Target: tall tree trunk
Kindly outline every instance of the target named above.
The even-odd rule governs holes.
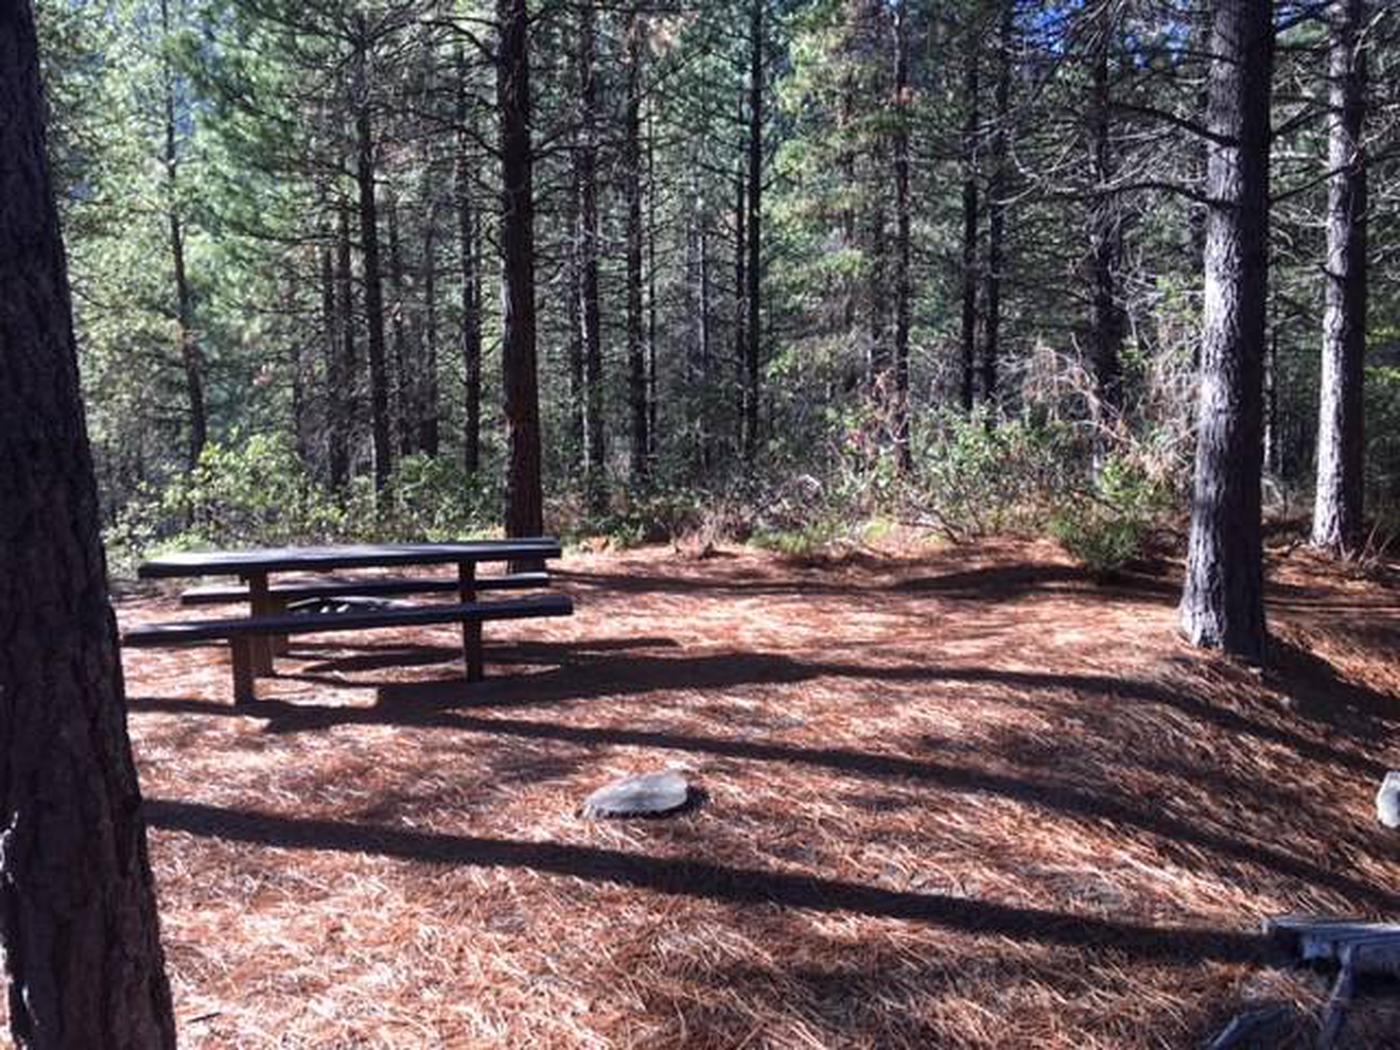
[[[979,105],[979,70],[978,37],[973,26],[969,25],[966,46],[963,92],[964,100],[962,211],[963,226],[961,251],[962,273],[960,404],[965,412],[972,412],[974,395],[976,358],[979,204],[977,157],[980,118]]]
[[[162,73],[164,97],[164,161],[167,201],[169,237],[176,292],[177,343],[184,372],[190,419],[189,460],[191,466],[197,463],[207,440],[207,419],[202,362],[193,322],[193,303],[186,270],[184,235],[179,198],[179,156],[177,140],[176,89],[169,54],[162,54]],[[168,49],[172,34],[168,0],[161,0],[160,9],[163,45]]]
[[[1364,0],[1335,0],[1331,8],[1332,33],[1330,67],[1329,185],[1327,223],[1326,302],[1324,318],[1315,506],[1311,540],[1314,545],[1339,553],[1353,552],[1362,538],[1364,481],[1364,365],[1368,287],[1367,260],[1367,167],[1362,136],[1366,99],[1366,60],[1360,35],[1366,18]]]
[[[334,258],[331,246],[328,242],[320,249],[319,258],[321,289],[322,339],[326,394],[324,414],[324,430],[326,437],[326,464],[332,486],[337,488],[344,483],[344,469],[338,482],[335,476],[337,429],[343,422],[343,378],[340,367],[340,320],[337,313]]]
[[[713,467],[715,460],[715,443],[714,406],[707,391],[715,373],[711,317],[711,285],[709,261],[708,215],[703,197],[697,194],[695,204],[697,281],[695,313],[697,328],[702,387],[706,391],[701,404],[702,431],[701,436],[702,463],[707,472]]]
[[[166,977],[137,776],[129,744],[116,626],[108,598],[95,478],[81,402],[68,281],[46,151],[37,44],[29,3],[0,4],[0,256],[0,566],[0,825],[5,829],[0,857],[0,938],[9,985],[9,1028],[20,1048],[110,1048],[114,1050],[157,1050],[176,1046],[171,999]]]
[[[422,339],[424,352],[419,381],[416,388],[415,405],[418,427],[418,449],[430,457],[437,457],[440,449],[439,411],[437,287],[437,235],[438,213],[435,204],[429,199],[427,205],[423,245],[423,320]]]
[[[355,349],[355,310],[352,265],[352,246],[349,204],[342,200],[338,209],[337,261],[336,266],[338,343],[335,370],[327,370],[332,383],[330,394],[329,458],[332,488],[343,491],[349,480],[357,404],[358,372]]]
[[[1122,252],[1122,233],[1117,201],[1108,189],[1115,173],[1110,134],[1109,54],[1112,30],[1112,6],[1103,4],[1095,16],[1088,129],[1094,191],[1089,219],[1089,265],[1092,291],[1091,358],[1094,379],[1095,419],[1101,426],[1114,424],[1122,408],[1121,346],[1123,335],[1123,321],[1117,294],[1117,272]]]
[[[908,69],[908,0],[898,0],[894,14],[894,94],[897,124],[893,141],[896,221],[895,270],[895,319],[894,360],[895,376],[893,433],[898,467],[904,473],[912,467],[909,425],[909,350],[912,296],[910,266],[911,242]]]
[[[386,361],[384,311],[377,222],[374,149],[366,64],[367,34],[365,18],[363,14],[356,17],[355,85],[357,94],[355,117],[357,156],[356,173],[363,269],[364,302],[370,369],[370,391],[375,490],[380,492],[386,487],[392,472],[389,383]]]
[[[579,118],[581,138],[577,152],[577,171],[579,183],[579,281],[580,285],[585,405],[584,450],[585,484],[589,506],[595,513],[605,509],[607,498],[605,473],[606,465],[599,286],[599,217],[597,181],[598,91],[594,65],[596,46],[594,0],[584,0],[579,7],[578,69],[580,101]]]
[[[497,85],[502,176],[500,237],[503,259],[503,328],[502,351],[505,420],[508,455],[505,501],[505,530],[508,537],[539,536],[543,529],[538,381],[537,377],[533,213],[532,150],[530,137],[529,18],[527,0],[497,0],[497,19],[500,35],[498,54]]]
[[[752,465],[758,448],[760,355],[762,346],[761,319],[761,299],[762,227],[763,127],[764,39],[763,6],[766,0],[751,0],[749,35],[750,59],[749,76],[747,222],[748,252],[746,280],[747,309],[743,430],[742,454],[745,462]]]
[[[391,190],[386,193],[385,209],[388,230],[389,274],[393,298],[389,312],[391,360],[394,373],[392,385],[392,414],[395,421],[400,455],[412,455],[415,426],[412,392],[413,378],[408,354],[409,301],[404,274],[397,194]]]
[[[1011,54],[1015,7],[1014,0],[1001,0],[998,38],[997,79],[994,93],[995,121],[991,146],[992,164],[987,205],[989,225],[983,332],[982,397],[989,407],[994,407],[999,401],[999,380],[1001,320],[1001,294],[1005,268],[1005,223],[1008,186],[1008,145],[1010,112]]]
[[[458,235],[461,276],[461,327],[460,338],[464,370],[464,403],[463,466],[469,474],[475,475],[480,467],[480,417],[482,354],[481,323],[481,287],[477,254],[475,217],[472,198],[468,95],[468,76],[464,54],[459,44],[456,53],[456,86],[455,117],[458,126],[455,175],[458,212]]]
[[[626,45],[626,88],[623,161],[627,217],[626,238],[627,272],[627,351],[629,366],[629,389],[632,419],[631,471],[634,482],[643,483],[649,478],[649,429],[646,354],[643,325],[643,234],[640,127],[642,42],[644,27],[639,13],[634,6],[628,29]]]
[[[578,143],[576,143],[571,166],[571,182],[566,211],[566,219],[572,242],[566,260],[568,288],[568,321],[569,327],[568,358],[569,418],[570,450],[574,466],[586,480],[587,461],[585,427],[586,415],[585,407],[586,391],[585,381],[583,300],[581,278],[581,213],[582,180]]]
[[[653,107],[649,103],[647,113],[647,251],[648,255],[647,330],[647,448],[648,470],[659,454],[659,436],[657,428],[658,393],[657,346],[657,296],[656,209],[657,187],[655,173]]]
[[[1274,35],[1270,0],[1218,0],[1213,13],[1208,127],[1211,133],[1207,191],[1211,204],[1207,225],[1205,309],[1198,413],[1195,479],[1186,581],[1180,611],[1183,634],[1194,644],[1220,648],[1248,659],[1262,659],[1266,637],[1262,587],[1261,493],[1262,386],[1268,271],[1268,210],[1271,82]]]
[[[888,331],[887,297],[888,293],[887,258],[888,252],[886,232],[887,217],[883,195],[884,186],[880,185],[870,217],[869,245],[870,263],[868,297],[870,304],[870,344],[868,365],[870,388],[882,411],[888,407],[888,383],[891,360],[887,341]],[[877,145],[872,151],[872,164],[883,169],[884,156]]]
[[[735,310],[734,331],[734,359],[737,381],[734,389],[738,390],[736,439],[735,448],[741,452],[744,446],[744,429],[748,395],[747,372],[748,345],[746,328],[748,315],[747,294],[747,260],[748,250],[746,192],[747,188],[746,159],[741,156],[735,181],[735,222],[736,234],[734,263],[735,267],[734,306]],[[743,122],[744,102],[741,94],[739,108],[739,120]]]

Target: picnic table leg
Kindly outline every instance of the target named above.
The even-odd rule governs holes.
[[[484,676],[482,649],[482,626],[480,622],[470,622],[464,621],[462,625],[463,635],[463,643],[467,680],[471,682],[480,681]],[[464,603],[476,601],[475,576],[475,562],[460,562],[458,566],[459,574],[459,600]]]
[[[290,649],[289,635],[273,635],[270,640],[272,655],[286,655]],[[269,599],[269,610],[272,614],[279,615],[285,614],[287,610],[287,603],[285,598],[273,598]]]
[[[275,610],[269,592],[267,572],[255,572],[248,575],[252,616],[271,616]],[[255,675],[273,675],[273,638],[265,636],[254,636],[249,639],[250,643],[252,668]]]
[[[255,679],[252,660],[252,639],[241,636],[230,638],[235,705],[244,705],[255,701]]]

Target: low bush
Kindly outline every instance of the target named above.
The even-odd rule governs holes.
[[[1171,494],[1168,486],[1126,457],[1114,456],[1108,459],[1088,487],[1062,502],[1050,520],[1050,532],[1070,554],[1096,574],[1105,575],[1115,572],[1142,555],[1146,543],[1171,507]]]

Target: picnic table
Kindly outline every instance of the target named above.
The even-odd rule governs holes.
[[[548,587],[548,573],[532,568],[562,554],[558,539],[538,538],[431,543],[351,545],[181,552],[148,560],[137,567],[140,579],[238,576],[243,585],[197,588],[182,594],[182,605],[247,602],[248,615],[230,619],[187,621],[140,625],[123,634],[127,646],[154,646],[228,639],[233,657],[235,702],[253,700],[253,679],[273,672],[273,656],[284,649],[289,634],[461,622],[468,681],[480,680],[483,670],[481,635],[483,621],[571,614],[572,606],[567,597],[549,594],[489,602],[478,601],[478,591]],[[379,598],[390,594],[452,592],[455,602],[352,608],[345,612],[289,613],[288,604],[335,597]],[[457,567],[456,580],[439,577],[326,576],[345,569],[389,569],[450,564]],[[529,564],[529,570],[485,577],[476,572],[481,563]],[[273,584],[273,574],[300,573],[298,580]]]

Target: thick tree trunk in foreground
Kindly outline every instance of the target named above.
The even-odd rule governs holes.
[[[374,477],[376,492],[386,488],[392,469],[392,449],[390,425],[389,387],[386,358],[382,281],[378,236],[374,152],[365,53],[366,47],[364,17],[359,15],[358,22],[361,36],[357,43],[356,62],[356,89],[360,96],[357,100],[355,119],[357,150],[356,173],[363,266],[364,301],[370,369],[371,418],[374,454]]]
[[[623,162],[627,216],[626,237],[627,277],[627,350],[631,415],[631,475],[634,482],[644,483],[649,475],[649,430],[646,346],[644,339],[643,303],[643,240],[641,131],[640,108],[643,23],[634,8],[630,22],[626,44],[626,70],[625,131]]]
[[[166,980],[137,779],[129,745],[115,623],[108,600],[95,483],[80,399],[67,277],[46,158],[36,41],[29,3],[0,4],[0,252],[0,567],[0,821],[5,829],[0,852],[0,927],[9,986],[9,1023],[15,1045],[26,1048],[157,1050],[175,1045],[170,993]]]
[[[500,118],[500,148],[502,169],[501,224],[503,327],[502,352],[505,420],[508,455],[505,501],[505,530],[508,537],[535,537],[542,533],[541,464],[534,291],[533,201],[528,38],[529,20],[526,0],[497,0],[497,18],[500,34],[497,76],[497,99]]]
[[[1365,18],[1364,0],[1336,0],[1331,11],[1329,186],[1327,222],[1326,305],[1324,317],[1315,510],[1311,538],[1314,545],[1339,553],[1355,551],[1363,533],[1364,451],[1363,391],[1367,303],[1367,171],[1361,132],[1365,113],[1366,60],[1357,40]]]
[[[1214,9],[1207,121],[1215,140],[1210,144],[1207,191],[1212,203],[1207,221],[1205,309],[1198,411],[1195,480],[1186,582],[1180,610],[1182,631],[1193,644],[1219,648],[1249,659],[1261,659],[1265,645],[1261,532],[1262,384],[1266,313],[1271,72],[1274,42],[1271,4],[1266,0],[1220,0]]]

